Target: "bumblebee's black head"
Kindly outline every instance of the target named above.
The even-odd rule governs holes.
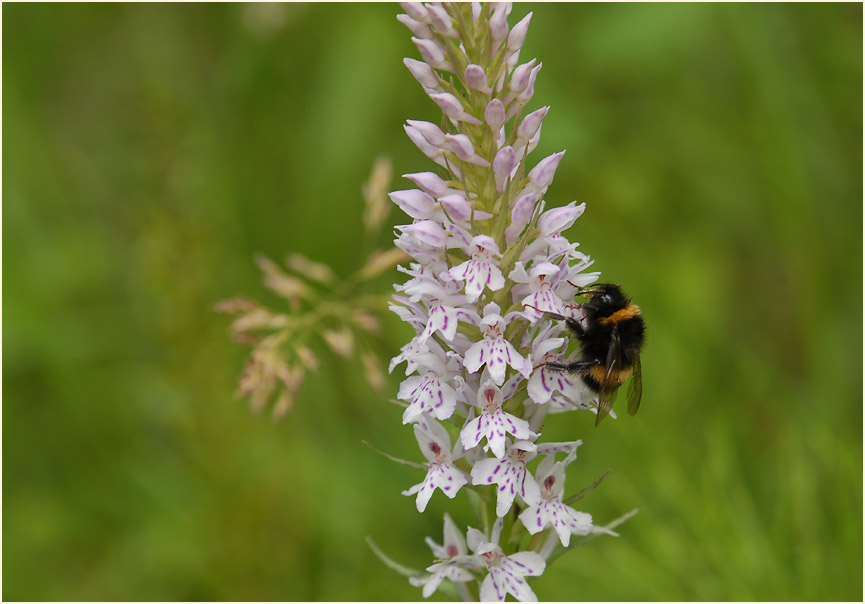
[[[589,303],[582,306],[598,311],[602,311],[601,314],[608,314],[627,307],[630,303],[630,299],[626,297],[617,284],[596,284],[588,288],[586,293],[589,297]]]

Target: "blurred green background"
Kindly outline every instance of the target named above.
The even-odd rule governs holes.
[[[283,422],[250,413],[232,394],[247,351],[227,339],[228,317],[211,312],[215,301],[242,293],[277,304],[262,287],[252,255],[300,252],[346,274],[357,266],[362,183],[380,153],[393,158],[396,174],[433,169],[401,131],[405,118],[438,120],[437,112],[400,61],[417,54],[392,5],[7,4],[3,5],[3,598],[11,600],[417,600],[421,592],[378,562],[363,540],[369,534],[391,556],[417,569],[431,561],[423,536],[441,539],[441,514],[449,510],[461,525],[473,521],[465,504],[436,494],[424,515],[400,491],[421,480],[421,472],[394,464],[360,444],[363,438],[402,458],[420,459],[415,439],[391,404],[401,376],[390,376],[385,397],[373,395],[356,364],[330,356]],[[547,201],[554,205],[586,200],[589,210],[569,232],[608,280],[622,283],[643,309],[649,329],[641,413],[594,429],[590,418],[560,416],[546,426],[549,438],[583,438],[579,461],[568,470],[570,491],[589,483],[611,464],[614,472],[580,506],[602,524],[637,506],[620,539],[602,538],[561,558],[533,587],[541,600],[862,600],[862,4],[517,4],[509,23],[535,11],[523,57],[544,62],[531,108],[552,105],[535,158],[568,149]],[[405,325],[390,321],[383,346],[393,353],[410,337]],[[384,293],[398,276],[391,272],[375,285]]]

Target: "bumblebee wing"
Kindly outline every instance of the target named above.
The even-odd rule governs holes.
[[[617,394],[617,388],[611,382],[611,377],[614,369],[621,366],[621,349],[618,336],[618,330],[614,329],[612,334],[611,341],[605,365],[605,377],[600,389],[598,404],[598,411],[595,424],[597,426],[610,413]]]
[[[628,413],[633,416],[637,413],[640,405],[642,393],[642,384],[641,363],[639,353],[634,360],[631,381],[628,388],[627,398],[628,402]]]

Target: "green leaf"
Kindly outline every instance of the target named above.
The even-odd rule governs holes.
[[[427,465],[402,459],[391,455],[380,450],[366,440],[361,441],[376,452],[395,462],[411,467],[422,469],[426,469]]]
[[[577,493],[569,497],[563,501],[566,505],[570,505],[586,496],[587,495],[596,488],[611,471],[613,467],[609,467],[590,485]]]
[[[367,536],[366,540],[369,546],[378,558],[389,568],[406,577],[417,576],[422,576],[424,572],[403,565],[395,561],[386,555],[376,544],[371,537]]]
[[[594,532],[576,541],[572,541],[567,548],[557,546],[555,550],[546,561],[548,565],[567,551],[590,542],[605,534],[615,536],[619,536],[613,530],[631,518],[639,511],[636,507],[625,514],[605,525],[601,527],[596,527]]]

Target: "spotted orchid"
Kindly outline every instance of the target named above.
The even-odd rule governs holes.
[[[472,483],[476,485],[491,484],[498,484],[496,512],[498,517],[502,517],[510,510],[517,495],[527,504],[538,504],[540,500],[540,490],[534,478],[525,465],[535,457],[537,448],[532,442],[525,440],[518,440],[508,447],[507,453],[502,459],[492,458],[485,458],[475,464],[471,471]]]
[[[403,493],[416,496],[417,510],[426,511],[436,488],[452,499],[459,491],[475,491],[485,511],[478,519],[499,518],[492,526],[467,531],[468,554],[457,535],[453,519],[445,515],[445,546],[430,545],[437,560],[410,580],[428,597],[448,580],[459,598],[503,601],[508,594],[521,601],[537,600],[525,578],[541,575],[554,548],[540,537],[555,535],[559,544],[593,526],[590,517],[563,504],[564,471],[574,459],[578,443],[549,443],[542,440],[545,418],[551,413],[594,409],[574,376],[545,366],[573,359],[562,325],[550,319],[548,313],[584,320],[574,294],[598,279],[598,272],[587,272],[593,261],[563,234],[585,213],[584,202],[554,207],[544,198],[566,154],[560,150],[532,163],[528,157],[539,144],[542,125],[550,119],[550,107],[528,108],[542,64],[534,59],[520,62],[532,12],[509,29],[510,2],[487,4],[403,3],[399,22],[408,28],[421,59],[407,58],[404,65],[441,112],[441,119],[405,121],[405,132],[418,149],[438,166],[437,172],[421,171],[403,175],[416,187],[394,191],[389,197],[410,219],[395,228],[395,245],[412,257],[389,307],[416,333],[391,362],[390,371],[405,362],[405,377],[396,396],[404,406],[402,421],[413,428],[426,462],[426,478]],[[504,525],[510,533],[499,546]],[[565,452],[566,460],[554,462],[559,452]],[[504,517],[523,520],[503,524]]]
[[[586,535],[593,531],[592,518],[589,514],[577,511],[562,502],[561,497],[564,487],[565,469],[576,457],[576,447],[574,447],[564,461],[555,462],[553,454],[546,457],[539,465],[536,472],[540,485],[540,495],[538,499],[530,503],[530,507],[521,513],[519,518],[530,534],[537,534],[549,525],[555,530],[564,547],[568,547],[571,534]]]
[[[454,498],[461,487],[469,481],[466,475],[453,464],[458,455],[457,451],[451,451],[450,439],[446,431],[437,421],[427,419],[422,424],[414,424],[415,435],[421,450],[428,461],[428,470],[424,481],[404,491],[402,495],[410,495],[417,494],[416,503],[419,513],[424,511],[434,491],[439,488],[448,498]]]

